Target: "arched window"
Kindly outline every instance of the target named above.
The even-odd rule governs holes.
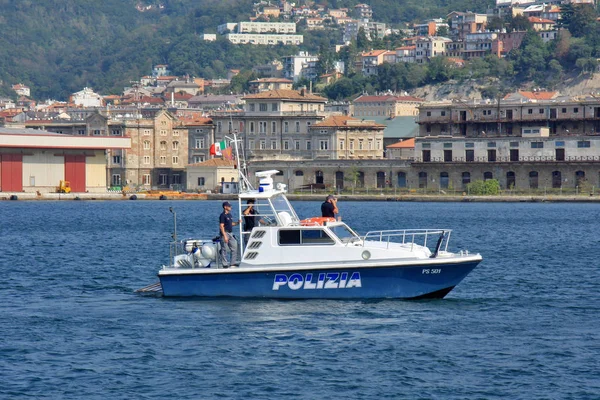
[[[335,178],[335,185],[338,191],[339,190],[343,190],[344,186],[344,173],[341,171],[336,171]]]
[[[385,172],[380,171],[376,173],[377,179],[377,188],[384,188],[385,186]]]
[[[532,189],[537,189],[538,187],[538,179],[539,175],[537,171],[531,171],[529,174],[529,187]]]
[[[561,188],[562,186],[562,176],[561,171],[553,171],[552,174],[552,188]]]
[[[585,178],[585,172],[580,170],[575,172],[575,183],[577,187],[580,187],[583,182],[584,184]]]
[[[406,179],[406,173],[404,172],[398,172],[397,177],[397,186],[401,188],[403,188],[407,186]]]
[[[516,184],[516,177],[515,172],[511,171],[508,171],[506,175],[506,188],[509,189],[514,189]]]
[[[483,177],[484,181],[490,180],[493,179],[493,175],[492,172],[487,171],[489,172],[484,172]]]
[[[318,169],[315,173],[315,183],[318,184],[323,184],[324,182],[323,172],[319,170]]]
[[[295,172],[295,176],[303,176],[304,174],[302,170],[296,170]]]
[[[427,173],[425,172],[419,172],[418,177],[419,184],[419,188],[427,188]]]
[[[463,172],[462,175],[462,183],[463,189],[466,189],[466,187],[471,181],[471,176],[470,172]]]
[[[446,172],[441,172],[440,175],[440,188],[443,189],[447,189],[449,186],[449,174]]]
[[[358,187],[363,187],[365,186],[365,182],[364,178],[365,176],[363,171],[359,171],[358,174]]]

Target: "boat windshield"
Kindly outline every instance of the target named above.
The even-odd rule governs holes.
[[[350,228],[344,224],[339,225],[328,225],[329,229],[344,243],[348,243],[354,240],[360,240],[359,236],[354,233]]]
[[[296,223],[299,221],[297,216],[294,210],[291,206],[287,199],[284,195],[280,194],[275,196],[270,199],[275,215],[282,217],[282,213],[289,215],[290,219],[287,223],[281,225],[287,225],[291,223]]]

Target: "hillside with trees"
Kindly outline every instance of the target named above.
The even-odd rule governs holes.
[[[348,67],[346,77],[329,86],[318,88],[333,99],[345,99],[363,91],[384,90],[407,90],[427,84],[492,76],[510,84],[531,81],[540,86],[551,87],[561,82],[567,72],[589,73],[597,68],[597,59],[600,55],[600,31],[598,27],[596,9],[588,6],[565,6],[562,24],[566,29],[557,41],[545,43],[533,32],[529,32],[520,49],[501,59],[492,56],[468,61],[462,69],[443,57],[437,57],[428,65],[402,64],[383,65],[378,76],[366,78],[352,69],[353,61],[359,52],[374,48],[393,49],[401,43],[401,35],[392,35],[382,40],[367,38],[363,33],[337,56],[331,52],[331,45],[339,43],[339,30],[304,31],[305,41],[304,46],[286,46],[234,45],[220,37],[214,42],[202,41],[199,33],[214,33],[218,24],[246,20],[253,14],[253,0],[18,0],[0,0],[0,95],[15,97],[9,85],[22,82],[32,88],[32,97],[36,99],[56,98],[63,99],[87,85],[104,94],[119,93],[134,80],[149,74],[153,64],[168,64],[173,74],[210,78],[225,77],[228,69],[240,69],[244,73],[232,83],[231,90],[243,90],[254,76],[250,72],[252,66],[303,50],[323,56],[318,68],[324,73],[331,70],[334,58],[342,58]],[[442,17],[452,10],[467,10],[484,12],[494,2],[490,0],[420,0],[371,0],[375,19],[399,27],[431,17]],[[527,19],[517,18],[489,22],[510,30],[530,29]],[[318,3],[333,8],[354,6],[359,0],[328,0]],[[492,97],[499,88],[489,88],[487,94]],[[297,4],[315,4],[299,0]]]

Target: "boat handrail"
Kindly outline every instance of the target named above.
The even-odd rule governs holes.
[[[422,240],[422,245],[426,248],[429,237],[433,236],[437,237],[439,242],[436,246],[436,252],[443,248],[444,251],[447,251],[450,237],[452,230],[448,229],[400,229],[396,230],[386,230],[370,231],[361,238],[363,247],[367,241],[386,242],[389,249],[389,242],[395,243],[410,244],[412,250],[416,242]],[[393,240],[400,237],[403,240]]]

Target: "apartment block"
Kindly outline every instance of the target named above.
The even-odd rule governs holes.
[[[584,96],[576,98],[559,97],[556,92],[531,92],[521,91],[496,101],[472,101],[474,100],[433,102],[422,104],[419,108],[418,122],[419,126],[419,136],[436,136],[440,135],[474,137],[522,136],[523,129],[547,127],[551,136],[586,135],[600,135],[600,100],[592,96]]]
[[[325,98],[312,94],[304,89],[299,91],[291,90],[274,90],[245,96],[245,107],[243,112],[212,112],[211,117],[215,126],[215,140],[219,141],[235,132],[241,133],[247,158],[251,160],[270,159],[312,159],[317,156],[320,143],[312,134],[310,128],[325,117],[324,107],[326,102]]]

